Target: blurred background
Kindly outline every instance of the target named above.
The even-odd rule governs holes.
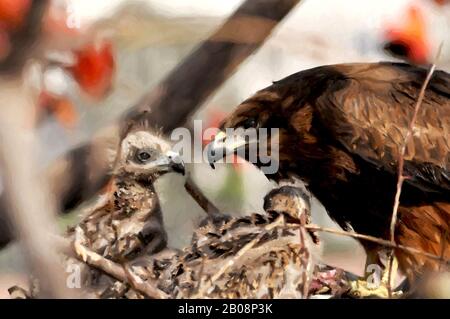
[[[90,138],[93,133],[110,123],[136,102],[155,85],[199,43],[206,38],[241,4],[241,0],[218,1],[214,0],[53,0],[45,21],[44,41],[50,41],[45,55],[47,63],[32,63],[26,78],[38,93],[37,116],[39,120],[39,138],[43,147],[39,154],[39,163],[42,168],[72,147]],[[434,62],[441,45],[442,49],[437,62],[438,68],[450,71],[450,3],[445,0],[303,0],[280,24],[270,38],[255,55],[251,56],[238,70],[190,120],[199,119],[204,120],[204,128],[217,126],[223,117],[237,105],[255,92],[286,76],[304,69],[327,64],[389,60],[402,60],[418,64]],[[274,186],[262,174],[249,164],[219,164],[214,172],[205,164],[191,164],[188,169],[206,195],[224,212],[235,215],[262,211],[262,198]],[[168,175],[160,179],[157,186],[160,194],[170,246],[179,248],[189,243],[192,230],[205,214],[184,190],[182,177]],[[354,240],[331,235],[321,234],[324,262],[337,266],[361,275],[364,262],[364,251]],[[17,244],[11,244],[0,252],[0,297],[7,297],[7,287],[26,281],[21,251]],[[319,202],[314,201],[313,218],[315,223],[329,227],[338,227],[326,216]],[[0,21],[9,21],[8,10],[22,2],[0,0]],[[61,229],[77,221],[78,210],[60,219]],[[4,36],[5,27],[0,23],[0,55],[9,46]]]

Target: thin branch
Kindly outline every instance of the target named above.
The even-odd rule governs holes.
[[[203,193],[189,176],[186,181],[184,186],[187,191],[204,211],[209,215],[216,215],[220,214],[220,212],[218,208],[209,200],[205,197]]]
[[[381,239],[373,236],[356,233],[346,231],[342,231],[337,229],[323,227],[316,225],[310,224],[305,226],[305,228],[310,230],[317,231],[325,232],[338,235],[355,238],[368,241],[373,242],[386,247],[404,250],[410,253],[415,254],[421,255],[431,259],[441,261],[439,262],[450,264],[450,260],[447,260],[439,256],[429,253],[420,250],[412,247],[406,246],[399,244],[393,243],[389,240]]]
[[[60,239],[60,246],[64,251],[68,251],[72,246],[75,253],[76,258],[85,263],[100,270],[122,282],[130,282],[134,289],[135,289],[149,298],[160,299],[166,299],[170,297],[167,294],[155,287],[149,282],[141,279],[134,275],[133,271],[126,265],[122,266],[100,255],[81,244],[76,241],[72,243],[67,239]]]
[[[404,181],[407,177],[403,176],[404,168],[404,158],[409,141],[412,136],[419,111],[425,96],[425,92],[428,85],[435,70],[436,66],[433,63],[428,72],[425,80],[421,88],[418,99],[415,106],[413,115],[411,120],[406,134],[402,145],[400,151],[398,162],[398,176],[396,193],[395,198],[392,215],[390,227],[390,238],[391,242],[395,243],[395,229],[397,220],[398,210],[400,202],[400,198],[402,190],[402,186]]]
[[[171,297],[159,289],[150,284],[148,279],[145,281],[138,276],[134,273],[129,265],[125,264],[123,267],[128,280],[134,289],[142,293],[146,296],[150,298],[157,299],[168,299]]]
[[[436,68],[436,64],[432,64],[422,85],[417,101],[415,105],[414,112],[410,122],[402,145],[400,151],[398,161],[398,170],[397,174],[398,176],[395,196],[390,226],[390,239],[392,243],[395,243],[395,230],[397,222],[398,216],[398,211],[400,203],[400,199],[402,191],[403,182],[408,178],[403,175],[404,171],[404,159],[406,152],[407,146],[413,134],[414,129],[418,114],[424,98],[426,89]],[[392,296],[391,282],[392,276],[392,259],[394,258],[394,254],[395,253],[391,252],[389,257],[388,270],[388,286],[389,296]]]
[[[142,99],[140,103],[127,114],[124,123],[132,127],[145,119],[151,126],[162,127],[163,133],[170,133],[173,129],[185,125],[187,118],[195,112],[201,104],[235,72],[239,66],[261,46],[281,20],[298,4],[301,0],[247,0],[227,19],[223,25],[198,47],[180,64],[169,74],[165,80]]]

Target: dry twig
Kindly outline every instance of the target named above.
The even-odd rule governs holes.
[[[122,282],[129,282],[133,288],[148,297],[156,299],[167,299],[168,295],[151,284],[148,280],[144,281],[134,274],[128,265],[120,265],[100,255],[74,240],[73,246],[68,239],[64,241],[66,242],[63,246],[64,239],[60,240],[61,247],[65,246],[63,251],[68,251],[72,245],[76,257],[81,261],[89,265],[98,269]]]
[[[394,243],[388,240],[381,239],[373,236],[367,235],[346,231],[342,231],[337,229],[323,227],[316,225],[310,224],[305,226],[305,228],[314,231],[319,231],[349,237],[355,238],[359,239],[373,242],[386,247],[404,250],[410,253],[415,254],[421,255],[431,259],[440,261],[444,263],[450,264],[450,260],[445,260],[442,256],[438,256],[430,253],[425,252],[415,248]]]
[[[432,64],[422,85],[417,101],[415,105],[414,112],[410,122],[402,145],[400,151],[398,161],[398,170],[397,174],[398,176],[396,190],[391,221],[390,226],[390,241],[395,244],[395,230],[397,222],[398,216],[398,210],[400,203],[400,199],[402,191],[402,187],[404,182],[407,177],[403,175],[404,169],[404,159],[409,141],[412,136],[419,111],[425,96],[425,92],[433,74],[437,64]],[[392,289],[391,285],[392,275],[392,269],[394,254],[395,253],[391,252],[389,257],[388,270],[388,286],[389,296],[392,297]]]
[[[406,151],[408,143],[413,133],[417,116],[423,101],[425,94],[426,89],[430,81],[436,67],[434,63],[430,68],[428,72],[427,76],[421,88],[418,99],[415,106],[414,112],[402,145],[400,151],[398,162],[398,176],[396,192],[394,203],[393,210],[390,227],[390,240],[395,243],[395,230],[397,219],[398,211],[402,189],[403,183],[407,177],[403,175],[404,169],[404,158]]]
[[[198,187],[193,180],[189,177],[186,181],[184,186],[187,191],[203,210],[209,215],[216,215],[220,214],[220,212],[218,208],[210,201],[209,201],[203,193]]]

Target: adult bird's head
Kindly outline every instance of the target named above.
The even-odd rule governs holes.
[[[132,175],[135,178],[142,181],[153,181],[160,176],[170,172],[185,174],[185,168],[184,163],[178,153],[173,152],[169,143],[161,137],[144,130],[140,131],[131,131],[122,141],[116,169],[118,174]]]
[[[267,174],[275,174],[277,169],[278,155],[280,142],[287,136],[285,119],[280,112],[280,99],[277,92],[267,91],[261,91],[255,96],[239,105],[223,122],[220,128],[221,130],[207,147],[208,160],[213,169],[215,163],[230,154],[236,154],[259,167]]]

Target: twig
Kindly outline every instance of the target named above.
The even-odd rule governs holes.
[[[210,201],[205,197],[203,193],[189,176],[186,181],[184,186],[187,191],[204,211],[209,215],[216,215],[220,214],[220,212],[218,208]]]
[[[429,253],[420,250],[412,247],[406,246],[399,244],[393,243],[389,240],[381,239],[373,236],[351,232],[346,231],[342,231],[337,229],[323,227],[316,225],[311,224],[303,226],[307,229],[315,231],[319,231],[344,236],[360,239],[373,242],[386,247],[404,250],[410,253],[424,256],[434,260],[436,260],[450,264],[450,260],[443,259],[439,256]]]
[[[159,289],[155,287],[148,282],[149,278],[145,281],[140,278],[140,277],[135,275],[135,274],[128,265],[124,264],[123,268],[128,279],[134,289],[141,292],[145,295],[150,298],[157,299],[168,299],[169,297],[168,295]]]
[[[159,299],[166,299],[170,297],[162,291],[152,285],[148,282],[137,278],[127,265],[123,266],[116,263],[100,255],[81,244],[76,241],[73,244],[73,250],[75,252],[77,259],[89,265],[98,269],[122,282],[131,282],[133,288],[150,298]],[[61,244],[65,241],[66,245],[61,245],[61,247],[65,246],[64,249],[66,252],[70,248],[71,244],[69,240],[61,239],[59,244]]]
[[[390,227],[390,240],[395,243],[395,230],[402,188],[403,183],[406,178],[403,174],[404,168],[404,158],[406,151],[407,145],[413,133],[417,116],[424,98],[426,89],[430,81],[435,69],[436,65],[434,63],[430,68],[428,72],[427,76],[421,88],[418,99],[415,106],[414,112],[402,145],[400,151],[398,162],[398,176],[396,193],[395,198],[392,215]]]
[[[390,226],[390,239],[392,243],[395,243],[395,230],[397,222],[398,216],[398,210],[400,203],[400,198],[401,196],[403,183],[406,178],[403,174],[404,170],[404,158],[406,151],[408,143],[413,133],[417,117],[424,98],[426,89],[430,81],[436,67],[436,64],[432,64],[422,85],[417,101],[415,105],[414,112],[410,122],[402,145],[400,151],[398,161],[398,170],[397,175],[398,175],[396,191],[391,221]],[[389,266],[388,286],[389,296],[392,296],[391,287],[392,269],[392,265],[393,252],[390,253],[389,260]]]

